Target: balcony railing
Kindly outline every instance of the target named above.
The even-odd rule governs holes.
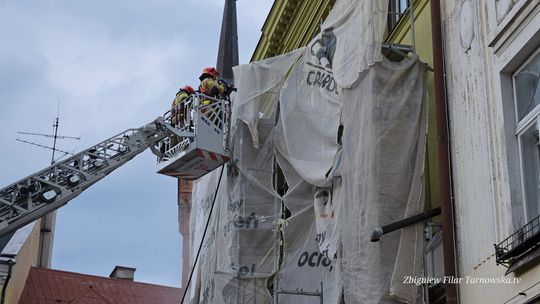
[[[501,264],[508,267],[514,260],[522,256],[540,245],[540,215],[526,224],[500,243],[495,245],[496,260],[497,264]]]

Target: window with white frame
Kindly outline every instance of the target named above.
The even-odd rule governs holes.
[[[517,127],[516,125],[516,134],[519,147],[522,184],[522,192],[524,201],[525,213],[525,218],[529,221],[540,215],[540,139],[539,135],[540,125],[540,51],[536,51],[513,75],[514,98]]]

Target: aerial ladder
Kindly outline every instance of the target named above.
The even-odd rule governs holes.
[[[120,167],[148,148],[157,156],[158,166],[158,173],[178,178],[194,180],[210,172],[229,160],[230,156],[228,142],[230,123],[230,98],[220,99],[196,93],[178,107],[167,112],[153,121],[139,128],[126,130],[91,147],[24,178],[6,187],[0,189],[0,238],[61,207],[116,169]],[[204,100],[212,102],[208,105],[203,105]]]

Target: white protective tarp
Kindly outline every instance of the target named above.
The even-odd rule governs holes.
[[[257,132],[262,143],[260,148],[254,148],[248,128],[244,123],[240,123],[232,137],[232,160],[224,168],[207,232],[205,236],[191,289],[191,303],[271,303],[271,296],[266,284],[268,279],[277,272],[279,253],[279,230],[276,225],[281,214],[281,200],[272,188],[273,168],[273,120],[264,119],[258,123]],[[192,199],[194,211],[191,218],[192,236],[192,257],[195,257],[205,228],[217,184],[220,178],[220,168],[202,178],[194,184]]]
[[[249,64],[240,65],[233,68],[235,83],[237,87],[237,92],[232,107],[232,129],[234,130],[239,121],[243,121],[248,127],[251,133],[254,146],[259,147],[259,137],[257,131],[257,126],[260,118],[270,118],[274,113],[280,89],[292,66],[303,53],[303,49],[299,49],[286,54],[259,61]]]
[[[316,228],[316,239],[319,247],[319,251],[331,259],[337,258],[339,243],[341,242],[340,235],[340,224],[338,217],[341,211],[343,191],[339,191],[342,189],[342,180],[340,176],[332,176],[332,183],[329,187],[317,188],[313,196],[314,207]]]
[[[332,63],[335,40],[333,33],[327,31],[318,35],[308,46],[291,70],[281,89],[279,101],[280,111],[275,133],[275,149],[276,157],[289,187],[283,199],[292,216],[283,223],[283,263],[275,285],[281,290],[290,291],[300,289],[306,292],[317,293],[323,291],[324,303],[338,303],[342,288],[341,282],[340,259],[328,257],[329,251],[337,251],[338,228],[333,229],[335,238],[331,241],[322,239],[322,235],[315,228],[316,216],[323,214],[323,210],[314,204],[314,196],[321,201],[324,190],[331,190],[333,179],[330,173],[338,147],[337,136],[340,118],[342,95],[333,76]],[[294,303],[303,304],[320,303],[320,297],[312,295],[292,295],[285,293],[279,293],[279,303]],[[325,253],[319,249],[319,245],[327,246]]]
[[[322,26],[322,33],[331,32],[335,35],[335,51],[324,52],[333,57],[332,64],[335,80],[341,88],[349,88],[355,85],[361,72],[383,59],[381,51],[381,44],[386,26],[388,7],[388,0],[338,0],[328,16]]]
[[[302,179],[315,186],[319,187],[313,197],[315,209],[317,235],[320,251],[331,257],[336,254],[339,240],[339,230],[336,215],[340,206],[338,197],[341,192],[334,192],[332,187],[340,187],[341,181],[340,176],[333,176],[331,169],[339,165],[340,161],[338,151],[337,132],[340,122],[342,99],[341,87],[348,88],[356,84],[362,71],[382,60],[380,47],[387,16],[387,1],[343,0],[338,1],[321,27],[321,31],[308,45],[283,85],[280,94],[280,115],[275,137],[276,147],[276,156],[282,167],[289,166],[300,175]],[[286,165],[282,159],[288,160]]]
[[[323,303],[338,303],[342,291],[340,261],[337,257],[332,259],[318,249],[319,237],[315,228],[315,212],[313,204],[313,196],[316,191],[316,187],[300,179],[296,172],[286,165],[283,172],[290,186],[283,198],[284,203],[291,212],[291,216],[285,220],[282,227],[283,235],[283,262],[276,281],[274,283],[280,291],[277,296],[280,303],[311,304],[318,304],[323,297]],[[286,292],[301,290],[310,295],[302,294],[290,294]]]
[[[220,173],[220,170],[216,170],[208,174],[193,183],[192,194],[192,211],[190,217],[190,267],[192,267],[195,260],[208,219]],[[213,278],[208,276],[208,272],[213,273],[213,269],[209,269],[215,258],[216,247],[214,245],[215,237],[217,230],[217,218],[216,214],[219,214],[219,205],[215,205],[208,227],[207,235],[205,237],[199,258],[195,267],[192,280],[189,287],[189,300],[183,303],[206,303],[208,299],[213,293]]]
[[[284,258],[282,268],[279,273],[277,283],[280,289],[288,291],[300,290],[318,294],[322,288],[323,292],[321,296],[312,295],[292,295],[284,293],[279,294],[279,303],[312,304],[316,304],[320,303],[320,296],[323,297],[323,303],[339,303],[339,299],[341,294],[340,268],[340,261],[337,259],[332,260],[321,253],[318,249],[315,233],[315,223],[313,215],[314,211],[312,205],[311,207],[293,217],[286,221],[283,228],[284,238]]]
[[[306,198],[315,204],[316,240],[319,245],[319,251],[331,259],[335,259],[340,243],[342,247],[342,279],[346,303],[395,303],[397,299],[411,303],[417,302],[418,286],[403,284],[404,275],[419,275],[422,267],[422,225],[417,225],[384,237],[384,241],[379,243],[369,243],[373,229],[423,211],[424,205],[425,122],[426,110],[424,78],[425,68],[416,56],[399,63],[384,60],[375,64],[361,75],[355,87],[340,92],[343,96],[342,120],[344,125],[343,148],[339,153],[336,136],[339,119],[319,120],[320,124],[315,123],[317,117],[329,116],[333,112],[319,113],[317,109],[328,109],[333,106],[331,98],[324,98],[320,91],[325,86],[313,88],[306,80],[310,72],[306,53],[295,67],[282,89],[280,101],[281,108],[280,117],[276,131],[276,156],[290,188],[284,199],[293,216],[289,221],[310,222],[302,216],[313,216],[304,210]],[[285,234],[285,249],[289,238],[296,240],[306,231],[296,230]],[[285,280],[279,282],[280,289],[294,288],[295,280]],[[313,287],[317,276],[305,275],[304,283]],[[314,190],[295,191],[306,187]],[[309,96],[318,96],[316,100],[310,100]],[[329,132],[323,133],[323,127],[329,128]],[[289,276],[292,270],[284,268]],[[332,152],[324,154],[325,148]]]
[[[363,303],[395,303],[396,298],[409,303],[417,303],[418,287],[413,284],[403,284],[404,275],[420,275],[422,267],[423,225],[418,224],[384,236],[381,242],[371,243],[370,239],[373,229],[424,211],[424,175],[427,105],[424,78],[425,66],[416,55],[399,63],[383,60],[364,72],[356,87],[343,90],[343,160],[335,174],[342,177],[342,187],[338,190],[342,198],[338,220],[341,224],[342,265],[344,296],[346,304]]]
[[[267,281],[277,269],[280,252],[278,241],[277,217],[281,214],[278,196],[273,189],[271,177],[273,152],[290,187],[282,199],[292,215],[282,225],[283,261],[273,287],[286,290],[316,291],[323,284],[325,303],[337,303],[342,291],[346,303],[394,303],[398,300],[415,304],[419,290],[417,286],[403,284],[404,275],[419,275],[422,267],[422,225],[416,225],[384,236],[381,243],[369,243],[373,229],[424,210],[424,184],[426,95],[424,84],[424,66],[415,56],[397,64],[381,58],[380,45],[386,19],[387,0],[338,0],[318,35],[305,48],[274,58],[233,68],[238,91],[233,106],[233,161],[225,170],[224,190],[220,192],[218,215],[213,222],[216,239],[204,247],[205,253],[192,291],[194,303],[267,303],[271,301]],[[280,295],[280,303],[315,303],[316,298]],[[200,239],[205,212],[195,212],[192,216],[197,226],[191,240]],[[275,129],[263,121],[273,117],[279,97],[280,117]],[[199,194],[198,205],[205,205],[200,185],[194,188],[194,199]],[[342,146],[337,143],[337,132],[340,121],[344,127]],[[213,172],[204,182],[216,184],[217,178]],[[208,192],[216,187],[207,185]],[[199,243],[195,241],[192,248],[196,249]]]
[[[224,190],[222,195],[217,201],[221,206],[220,212],[217,244],[219,248],[215,278],[216,301],[211,303],[271,303],[271,297],[265,282],[277,271],[277,264],[279,252],[278,241],[279,234],[276,225],[281,213],[281,203],[272,187],[273,167],[273,138],[272,133],[274,121],[262,120],[257,127],[261,145],[259,149],[254,148],[249,131],[246,125],[242,123],[238,125],[232,139],[233,159],[227,166],[225,181],[222,185]]]
[[[285,158],[303,180],[317,186],[327,186],[329,182],[327,174],[332,166],[332,162],[338,148],[337,137],[342,99],[341,93],[334,79],[331,67],[331,58],[317,59],[321,48],[318,42],[314,42],[306,49],[302,57],[293,68],[289,77],[285,82],[280,93],[280,114],[275,137],[276,153],[278,158]],[[323,39],[321,33],[317,41]]]

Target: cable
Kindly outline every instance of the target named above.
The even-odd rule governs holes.
[[[190,282],[191,282],[195,267],[196,267],[199,256],[202,248],[207,231],[210,221],[214,207],[222,177],[225,165],[224,163],[222,166],[221,164],[221,170],[217,186],[214,195],[206,224],[196,256],[192,267],[190,273],[186,286],[184,288],[184,292],[180,304],[183,304],[184,302],[185,297],[189,288]]]

